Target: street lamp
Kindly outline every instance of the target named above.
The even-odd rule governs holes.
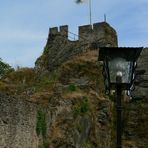
[[[121,117],[122,111],[121,100],[122,90],[126,90],[130,91],[133,86],[133,82],[135,78],[135,69],[137,64],[137,60],[142,50],[142,46],[141,48],[128,48],[108,47],[101,47],[99,51],[99,61],[103,61],[103,71],[105,86],[107,90],[116,90],[116,96],[117,94],[116,100],[117,120],[117,134],[116,136],[117,140],[116,142],[117,146],[115,147],[120,148],[122,148],[122,126]]]

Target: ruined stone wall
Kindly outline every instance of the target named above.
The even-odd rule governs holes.
[[[116,47],[118,43],[117,40],[117,35],[115,30],[108,24],[104,22],[100,23],[96,23],[92,25],[88,25],[82,26],[79,27],[79,41],[82,42],[94,43],[98,43],[98,46],[111,46]]]
[[[10,97],[9,96],[0,94],[0,147],[2,148],[6,147],[13,148],[37,148],[38,146],[38,137],[37,137],[35,129],[36,129],[36,105],[27,101]]]
[[[89,49],[92,49],[103,46],[111,46],[116,47],[118,43],[117,42],[117,36],[116,32],[108,23],[104,22],[100,23],[96,23],[91,26],[92,25],[80,26],[79,29],[78,40],[74,41],[70,41],[68,38],[68,26],[61,26],[58,30],[58,27],[50,28],[49,30],[49,34],[46,46],[45,47],[44,51],[41,57],[38,58],[36,62],[36,68],[38,69],[43,68],[43,69],[51,71],[55,69],[59,66],[64,62],[69,59],[75,55],[82,54],[80,53],[84,52]]]
[[[136,99],[140,99],[143,98],[148,99],[148,48],[144,48],[138,60],[137,74],[136,78],[135,87],[136,85],[135,90],[133,93],[133,97]]]
[[[126,147],[143,148],[147,147],[148,145],[148,140],[147,142],[148,136],[148,119],[147,121],[148,115],[148,100],[147,102],[148,96],[148,48],[144,48],[138,60],[138,64],[137,69],[136,68],[137,74],[135,84],[135,89],[132,93],[132,100],[130,100],[130,102],[124,104],[124,123],[123,141],[125,141],[125,143]]]
[[[148,119],[148,48],[144,48],[141,53],[139,59],[138,57],[136,72],[136,77],[134,85],[136,90],[132,91],[132,99],[127,102],[123,102],[123,134],[122,139],[124,147],[127,148],[131,147],[136,148],[144,148],[148,146],[148,122],[147,117]],[[116,121],[116,117],[114,115],[114,117]]]
[[[109,100],[105,100],[99,99],[95,97],[91,98],[93,109],[89,108],[83,113],[76,113],[80,108],[83,102],[84,96],[73,97],[69,96],[69,99],[61,97],[62,94],[58,94],[53,96],[49,103],[47,110],[46,109],[47,132],[46,147],[42,137],[37,135],[36,131],[37,121],[37,116],[38,108],[36,104],[28,101],[7,96],[8,95],[0,95],[0,148],[38,148],[42,147],[65,148],[65,147],[72,148],[81,148],[90,145],[89,141],[93,141],[94,145],[92,148],[96,148],[98,144],[101,147],[110,148],[111,142],[112,144],[111,137],[111,132],[110,128],[111,122],[111,103]],[[96,110],[95,117],[91,109]]]

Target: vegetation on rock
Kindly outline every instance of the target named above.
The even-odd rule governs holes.
[[[41,133],[43,137],[45,137],[47,132],[46,118],[46,114],[41,110],[38,110],[37,115],[37,119],[36,130],[38,137]]]
[[[58,147],[77,147],[82,148],[113,147],[115,146],[115,123],[116,119],[114,101],[114,94],[107,96],[104,93],[104,87],[102,73],[102,65],[97,62],[97,50],[90,50],[78,56],[75,56],[69,60],[63,63],[56,70],[50,71],[44,69],[42,72],[38,72],[38,70],[33,68],[21,68],[8,74],[0,80],[0,91],[4,92],[10,95],[14,95],[18,97],[26,99],[39,105],[41,107],[37,110],[36,123],[35,122],[36,132],[39,138],[43,137],[39,144],[39,148]],[[123,144],[126,146],[141,146],[143,141],[145,141],[145,129],[147,129],[147,121],[146,119],[147,115],[146,110],[147,106],[145,102],[139,101],[125,104],[124,117],[124,133],[123,137],[124,139]],[[142,139],[142,142],[141,142],[136,139]],[[44,108],[48,112],[44,113]]]
[[[11,72],[15,70],[8,64],[2,61],[1,57],[0,60],[0,78],[1,78]]]

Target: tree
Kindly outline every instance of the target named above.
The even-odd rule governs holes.
[[[8,64],[2,61],[1,57],[0,59],[0,78],[1,78],[5,75],[13,71],[15,70]]]

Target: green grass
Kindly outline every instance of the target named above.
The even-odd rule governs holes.
[[[69,84],[68,89],[69,92],[73,92],[76,91],[77,88],[76,88],[75,84]]]
[[[80,115],[82,115],[88,112],[89,110],[89,105],[88,98],[85,96],[84,96],[81,101],[76,103],[74,106],[74,114],[75,116]]]

